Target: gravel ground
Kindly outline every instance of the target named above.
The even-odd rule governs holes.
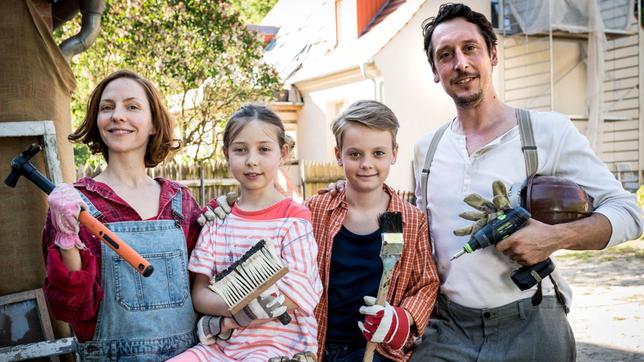
[[[602,251],[561,252],[557,254],[558,266],[573,288],[573,303],[569,318],[577,343],[577,360],[582,362],[631,361],[644,361],[644,240],[633,241]]]

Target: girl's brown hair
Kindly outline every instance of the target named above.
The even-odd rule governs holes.
[[[164,104],[160,93],[150,81],[129,70],[119,70],[109,75],[101,81],[93,91],[88,102],[86,114],[80,126],[67,138],[73,142],[79,142],[87,144],[93,154],[101,152],[106,162],[109,162],[108,148],[101,138],[97,122],[101,97],[108,84],[116,79],[125,78],[133,80],[139,84],[145,91],[151,112],[152,123],[156,133],[149,136],[144,161],[146,167],[154,167],[165,160],[172,151],[178,150],[181,146],[181,140],[174,138],[174,130],[175,124]]]
[[[287,143],[284,126],[280,118],[266,106],[259,104],[247,104],[242,106],[239,110],[232,115],[228,121],[224,130],[223,140],[224,151],[227,157],[228,147],[241,131],[245,125],[254,120],[265,122],[273,125],[278,128],[277,139],[280,149]]]

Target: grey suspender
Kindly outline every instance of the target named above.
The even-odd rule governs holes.
[[[529,111],[522,109],[516,109],[516,115],[519,127],[522,147],[522,151],[524,155],[527,178],[537,173],[538,159],[537,148],[534,137]],[[444,133],[451,123],[450,122],[440,127],[435,133],[432,139],[427,152],[421,176],[421,205],[419,205],[426,215],[429,221],[429,211],[427,207],[427,187],[430,168],[432,162],[439,143]],[[433,252],[434,248],[433,240],[430,238]]]
[[[432,162],[440,140],[445,132],[449,126],[451,122],[448,122],[439,128],[435,133],[432,139],[427,152],[421,176],[421,195],[422,195],[420,207],[425,213],[428,226],[428,234],[429,232],[429,222],[430,218],[429,211],[427,205],[427,189],[428,179],[430,171],[430,167]],[[433,240],[429,234],[430,244],[432,249],[432,253],[436,252],[435,251],[434,244]]]
[[[538,166],[538,158],[537,147],[534,139],[534,135],[531,121],[529,111],[522,109],[516,109],[516,115],[518,122],[522,146],[522,150],[524,155],[526,170],[526,175],[528,178],[536,174]]]

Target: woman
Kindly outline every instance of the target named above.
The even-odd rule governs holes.
[[[90,98],[86,116],[79,128],[69,136],[70,140],[87,144],[94,153],[101,153],[107,163],[106,169],[94,178],[84,177],[73,185],[59,185],[49,196],[49,212],[43,235],[43,245],[46,263],[45,295],[54,317],[70,324],[80,343],[80,354],[83,360],[164,360],[181,352],[195,343],[194,330],[196,318],[189,291],[188,258],[196,242],[200,229],[197,219],[200,213],[199,205],[184,186],[162,178],[151,179],[146,172],[146,168],[155,166],[166,159],[171,151],[178,149],[179,143],[173,136],[173,123],[159,93],[149,81],[132,72],[123,70],[113,73],[99,83]],[[150,262],[154,268],[152,275],[145,279],[82,226],[77,223],[81,205]]]

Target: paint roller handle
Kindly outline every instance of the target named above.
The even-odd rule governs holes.
[[[105,225],[100,222],[90,214],[86,210],[82,209],[79,215],[79,222],[88,228],[92,234],[96,236],[119,255],[135,269],[145,277],[149,277],[152,273],[154,269],[152,265],[144,258],[112,232]]]

